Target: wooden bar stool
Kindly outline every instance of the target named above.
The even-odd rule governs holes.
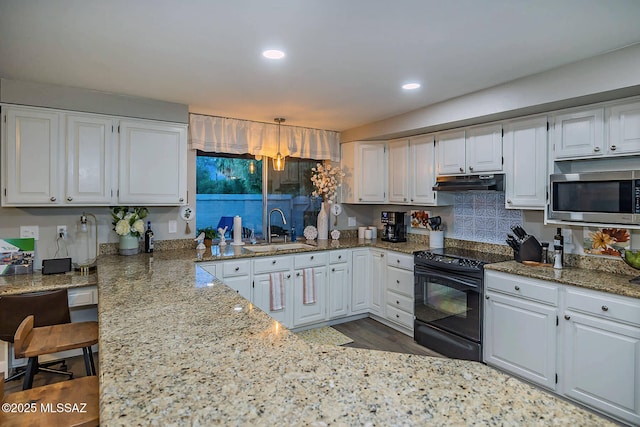
[[[34,328],[34,316],[30,315],[23,320],[16,332],[14,339],[14,350],[16,358],[29,358],[23,386],[23,390],[31,389],[33,381],[33,377],[38,369],[38,356],[79,348],[83,349],[86,371],[88,376],[96,374],[91,345],[98,343],[98,322],[85,322],[67,323]]]
[[[32,389],[4,395],[4,374],[0,373],[0,402],[11,406],[0,412],[0,426],[5,427],[40,426],[54,427],[83,426],[99,426],[99,385],[97,376],[89,376],[39,387]],[[29,405],[28,412],[24,406]]]

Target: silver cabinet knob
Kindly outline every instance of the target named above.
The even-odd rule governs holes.
[[[460,172],[464,172],[464,170],[461,166],[459,169]]]
[[[564,317],[566,320],[570,320],[570,316],[565,314]]]
[[[68,196],[67,199],[67,201],[71,202],[73,199],[71,196]]]
[[[51,198],[50,196],[50,201],[53,202],[57,201],[56,200],[56,197],[52,196]]]
[[[507,199],[507,203],[510,204],[512,204],[512,201],[509,199]]]
[[[469,166],[469,171],[472,172],[473,172],[473,167],[471,166]]]
[[[599,152],[600,150],[600,148],[599,147],[595,147],[594,150],[594,152]]]
[[[520,287],[516,285],[515,288],[516,291],[519,291],[520,289]]]
[[[613,146],[610,146],[610,150],[613,151],[615,151],[617,147],[615,145],[611,145]]]
[[[608,306],[604,305],[601,307],[602,310],[606,312],[607,310],[608,312]]]
[[[179,197],[179,202],[183,202],[184,200],[185,199],[181,197],[180,199]]]

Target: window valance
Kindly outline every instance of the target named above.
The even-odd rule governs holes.
[[[269,157],[275,157],[278,151],[278,125],[251,121],[195,114],[190,114],[189,139],[190,148],[204,151],[235,154],[244,154],[261,155]],[[280,153],[285,156],[323,160],[340,161],[340,155],[339,132],[282,125],[280,139]]]

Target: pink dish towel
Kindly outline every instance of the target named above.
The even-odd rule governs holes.
[[[276,311],[283,310],[285,306],[284,301],[284,278],[282,272],[275,272],[270,274],[270,311]]]
[[[314,272],[313,268],[308,268],[303,270],[303,304],[312,304],[316,303],[316,293],[314,277]]]

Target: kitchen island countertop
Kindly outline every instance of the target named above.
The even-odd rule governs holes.
[[[124,257],[108,256],[100,258],[98,282],[100,335],[101,425],[282,425],[286,424],[349,425],[426,425],[606,425],[607,420],[480,363],[360,349],[312,345],[300,339],[199,267],[193,260],[193,251]]]

